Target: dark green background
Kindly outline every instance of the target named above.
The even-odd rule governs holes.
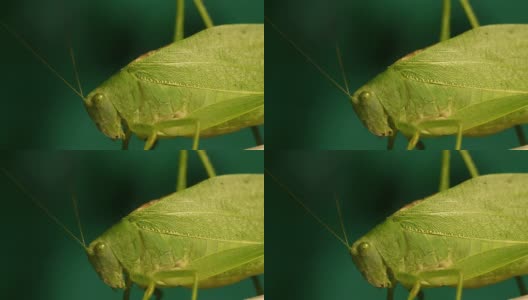
[[[174,192],[178,165],[178,154],[161,151],[155,153],[102,151],[98,152],[81,151],[55,152],[34,152],[1,152],[0,166],[5,167],[21,181],[29,191],[33,194],[76,234],[78,233],[71,203],[72,191],[77,195],[82,222],[87,242],[91,241],[133,210],[146,202]],[[4,175],[0,172],[0,189],[2,193],[2,214],[0,232],[2,239],[1,255],[3,259],[0,289],[4,298],[65,300],[122,299],[122,290],[114,291],[100,280],[90,264],[82,248],[70,238],[24,197]],[[249,173],[263,173],[263,153],[259,151],[240,151],[218,152],[210,151],[209,155],[218,174]],[[221,288],[200,290],[198,299],[244,299],[256,295],[251,281],[245,280],[239,283]],[[195,154],[190,152],[189,185],[206,179],[205,171]],[[191,299],[190,289],[181,288],[164,289],[166,299]],[[131,299],[142,299],[141,291],[135,287]]]
[[[0,19],[7,23],[21,35],[65,77],[74,83],[74,74],[68,50],[68,41],[72,40],[78,64],[81,82],[86,94],[138,56],[170,43],[173,38],[176,4],[175,0],[148,1],[144,0],[78,0],[74,1],[56,0],[3,0],[0,5]],[[99,131],[89,117],[80,99],[0,26],[0,76],[1,96],[0,123],[0,149],[120,149],[120,142],[113,142]],[[261,0],[239,0],[221,1],[205,0],[205,4],[215,24],[238,23],[262,23],[264,6]],[[246,148],[255,144],[251,131],[247,129],[236,133],[202,140],[201,148]],[[204,25],[191,1],[186,1],[186,35],[192,34],[203,29]],[[192,139],[180,138],[161,141],[159,147],[164,149],[190,147]],[[142,148],[142,143],[135,137],[130,148]]]
[[[351,89],[355,90],[381,72],[398,59],[412,51],[426,47],[439,41],[442,0],[425,1],[419,0],[385,0],[363,1],[337,0],[320,1],[310,0],[267,0],[265,8],[265,15],[311,56],[340,83],[343,83],[336,58],[335,47],[337,41],[341,48]],[[312,66],[267,24],[266,29],[266,102],[268,114],[268,147],[276,149],[385,149],[386,139],[374,136],[360,123],[347,97],[332,85]],[[520,0],[480,0],[471,2],[482,25],[500,23],[528,23],[528,2]],[[514,131],[510,130],[493,136],[482,138],[464,138],[462,147],[470,149],[505,149],[518,145]],[[471,28],[458,1],[453,0],[452,34],[458,34]],[[425,139],[426,146],[430,149],[454,148],[455,137]],[[396,144],[396,149],[405,149],[405,140],[400,135]]]
[[[438,192],[441,153],[435,151],[415,152],[393,151],[335,151],[313,152],[291,151],[266,151],[266,168],[295,193],[324,220],[338,231],[340,227],[334,201],[334,194],[341,200],[345,227],[352,242],[380,223],[388,216],[406,204]],[[346,248],[326,231],[266,175],[266,224],[266,273],[270,274],[265,295],[274,299],[300,299],[304,300],[337,299],[385,299],[386,291],[372,286],[364,279],[356,268]],[[481,174],[512,172],[528,172],[528,158],[523,151],[497,151],[489,152],[473,151],[472,155]],[[507,299],[519,295],[513,279],[498,284],[478,289],[466,289],[463,293],[463,300],[480,299]],[[452,153],[452,183],[456,184],[468,178],[468,173],[458,153]],[[455,299],[455,289],[451,288],[425,289],[426,300]],[[400,285],[396,291],[396,299],[407,299],[407,293]]]

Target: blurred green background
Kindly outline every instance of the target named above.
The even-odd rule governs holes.
[[[274,175],[339,233],[339,221],[335,205],[335,194],[341,202],[345,228],[352,243],[397,210],[410,202],[433,194],[438,191],[441,157],[440,151],[413,152],[399,151],[324,151],[319,152],[285,151],[281,152],[266,150],[266,169]],[[364,279],[356,268],[346,248],[323,228],[281,189],[267,174],[265,189],[266,197],[266,273],[274,275],[268,277],[266,295],[274,299],[386,299],[386,290],[373,287]],[[481,174],[513,172],[528,172],[528,158],[523,151],[472,151],[472,155]],[[480,299],[508,299],[519,295],[515,281],[511,279],[498,284],[478,289],[464,289],[463,300]],[[452,152],[452,185],[468,179],[469,175],[458,153]],[[425,289],[425,300],[455,299],[455,288]],[[395,299],[407,299],[408,292],[398,285]]]
[[[142,204],[175,191],[178,157],[175,153],[162,151],[152,154],[142,152],[88,151],[70,151],[64,152],[28,151],[24,152],[2,152],[0,166],[5,167],[18,178],[20,182],[76,234],[78,233],[71,201],[72,192],[77,196],[83,228],[87,242],[96,238],[111,226]],[[3,242],[0,251],[4,259],[2,279],[0,285],[4,298],[65,300],[122,299],[122,290],[113,290],[101,281],[90,264],[83,249],[22,195],[22,193],[0,172],[0,188],[3,200],[1,233]],[[218,174],[247,173],[263,173],[263,153],[259,151],[209,151],[209,156]],[[256,295],[250,279],[222,288],[199,290],[199,300],[244,299]],[[189,153],[188,183],[192,185],[208,178],[195,153]],[[164,289],[164,299],[191,299],[190,289],[181,288]],[[136,286],[133,290],[131,299],[141,299],[143,293]]]
[[[442,1],[402,0],[386,0],[364,1],[336,0],[321,1],[309,0],[267,0],[264,13],[271,20],[341,84],[343,83],[336,56],[335,45],[340,45],[351,90],[355,90],[381,72],[398,59],[411,52],[436,43],[439,38]],[[281,149],[385,149],[387,141],[370,133],[359,121],[347,97],[331,84],[270,26],[266,23],[266,97],[268,116],[268,148]],[[478,0],[471,3],[482,25],[500,23],[528,23],[528,2],[517,0]],[[481,138],[464,138],[462,147],[470,149],[500,149],[511,148],[518,145],[514,130],[509,130],[492,136]],[[452,0],[452,34],[456,35],[471,28],[458,0]],[[455,137],[424,139],[427,148],[432,149],[454,148]],[[396,149],[404,149],[406,142],[400,135],[395,145]]]
[[[22,36],[68,80],[74,83],[74,74],[68,48],[70,41],[74,48],[83,89],[86,94],[138,56],[172,42],[176,9],[176,0],[151,1],[141,0],[79,0],[75,1],[53,0],[3,0],[0,5],[0,18]],[[121,142],[110,140],[99,131],[89,117],[80,99],[0,26],[0,64],[2,68],[0,79],[2,91],[2,108],[0,112],[0,148],[38,149],[120,149]],[[263,23],[263,0],[246,1],[242,0],[218,1],[204,0],[205,4],[215,24],[240,23]],[[255,144],[251,131],[247,129],[231,134],[202,140],[201,148],[246,148]],[[205,27],[191,0],[186,2],[186,37],[201,30]],[[162,140],[159,147],[165,149],[190,148],[192,139],[181,138],[170,140]],[[143,143],[133,137],[131,148],[142,148]]]

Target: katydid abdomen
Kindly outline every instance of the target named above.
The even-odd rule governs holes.
[[[398,61],[381,74],[361,88],[351,98],[354,107],[360,118],[369,130],[378,135],[392,135],[396,129],[409,137],[418,132],[425,136],[432,136],[456,134],[460,127],[463,135],[477,136],[491,134],[528,121],[528,51],[528,25],[492,25],[477,28],[453,38],[412,54]]]

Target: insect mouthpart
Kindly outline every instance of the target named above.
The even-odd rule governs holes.
[[[117,139],[124,139],[125,136],[122,125],[122,119],[112,101],[106,94],[98,90],[91,93],[84,101],[85,107],[90,116],[95,123],[99,130],[103,132],[108,137],[114,140]]]

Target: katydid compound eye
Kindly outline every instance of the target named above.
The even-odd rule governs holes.
[[[362,102],[369,100],[369,99],[371,96],[370,92],[366,91],[362,91],[364,92],[361,92],[359,96],[359,100]]]
[[[358,251],[361,253],[363,253],[370,248],[370,247],[369,243],[363,242],[358,245]]]
[[[104,95],[102,94],[96,94],[95,96],[94,94],[93,101],[100,101],[104,99]]]
[[[105,249],[106,245],[103,243],[98,243],[97,245],[96,243],[95,250],[97,252],[101,252]]]

